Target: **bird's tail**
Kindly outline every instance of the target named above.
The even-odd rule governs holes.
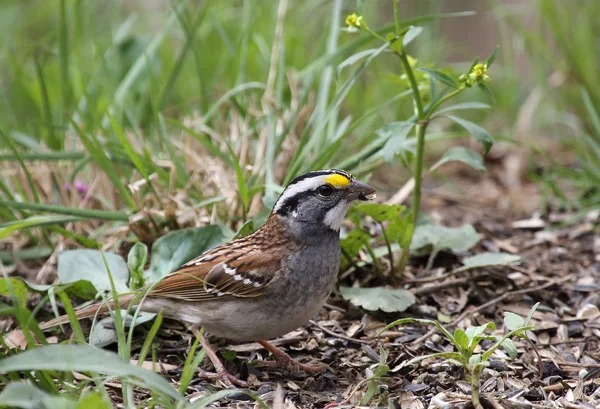
[[[80,320],[93,317],[99,314],[107,313],[115,308],[114,298],[110,300],[96,303],[76,311],[75,312],[77,320]],[[68,323],[70,318],[66,314],[56,318],[39,324],[40,330],[45,330],[59,325]],[[118,296],[119,309],[128,308],[130,304],[138,294],[127,294]]]
[[[75,311],[76,319],[81,320],[87,318],[91,318],[99,314],[108,312],[114,309],[116,305],[114,299],[108,300],[108,301],[96,303],[81,309]],[[16,329],[8,334],[5,338],[4,341],[9,348],[17,348],[24,349],[27,345],[26,337],[21,329]],[[63,315],[59,317],[39,324],[40,329],[44,330],[63,324],[69,323],[69,319],[68,315]],[[132,293],[118,296],[118,305],[120,309],[128,308],[133,301],[135,304],[135,298],[140,295],[136,293]]]

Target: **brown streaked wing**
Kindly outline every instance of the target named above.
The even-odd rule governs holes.
[[[166,277],[153,288],[149,296],[181,299],[187,301],[201,301],[219,298],[220,299],[232,297],[256,297],[262,295],[266,287],[281,267],[281,258],[276,256],[273,251],[269,252],[253,252],[242,254],[242,249],[237,249],[228,258],[222,257],[217,260],[203,262],[197,265],[186,266]]]

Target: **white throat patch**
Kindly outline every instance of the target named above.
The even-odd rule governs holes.
[[[350,207],[351,203],[345,200],[342,200],[334,207],[329,210],[326,214],[323,221],[324,224],[333,230],[339,231],[344,220],[348,209]]]

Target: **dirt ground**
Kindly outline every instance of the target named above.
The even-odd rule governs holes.
[[[451,346],[438,332],[422,326],[411,325],[392,328],[379,336],[381,328],[401,317],[441,319],[449,330],[496,322],[496,336],[506,333],[502,319],[507,310],[525,317],[534,303],[541,302],[532,322],[536,329],[528,333],[536,348],[524,341],[514,339],[518,349],[517,359],[511,359],[501,349],[495,352],[481,379],[481,394],[485,408],[600,408],[600,255],[599,212],[590,212],[573,222],[574,213],[556,209],[541,217],[538,212],[540,198],[534,185],[524,184],[513,190],[496,177],[493,170],[486,177],[472,180],[467,176],[451,188],[437,186],[430,180],[424,188],[424,212],[438,223],[449,227],[470,223],[483,238],[469,253],[441,252],[430,269],[425,269],[427,258],[414,258],[401,280],[401,286],[416,295],[417,303],[402,314],[366,313],[343,300],[336,289],[318,316],[304,327],[272,342],[300,361],[326,363],[330,368],[321,374],[294,373],[280,369],[256,367],[247,362],[271,358],[259,344],[229,345],[222,340],[210,339],[226,359],[227,369],[256,384],[252,392],[264,401],[280,408],[359,407],[367,389],[365,381],[377,366],[381,348],[387,355],[387,364],[391,369],[386,378],[378,381],[376,393],[366,407],[406,408],[470,408],[470,385],[459,366],[441,360],[429,359],[411,366],[402,366],[403,362],[416,356],[452,350]],[[162,364],[161,371],[177,386],[185,354],[191,342],[191,335],[178,322],[166,321],[157,336],[157,357]],[[519,265],[484,268],[449,275],[464,256],[497,251],[520,255],[524,261]],[[188,391],[191,400],[199,399],[219,386],[213,381],[195,379]],[[214,407],[254,408],[257,404],[245,394],[233,394]],[[365,278],[347,274],[341,280],[346,286]],[[145,331],[140,330],[134,343],[142,346]],[[490,341],[483,341],[482,346],[487,347]]]

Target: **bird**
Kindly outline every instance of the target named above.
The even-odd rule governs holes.
[[[237,342],[257,341],[277,359],[268,365],[319,373],[328,366],[301,364],[266,340],[281,336],[306,324],[323,306],[335,284],[341,259],[340,230],[347,211],[354,201],[366,201],[375,199],[376,189],[355,179],[350,173],[335,168],[308,172],[293,179],[278,198],[266,223],[253,233],[213,248],[187,262],[158,281],[136,292],[117,296],[119,300],[93,304],[75,312],[78,319],[91,318],[114,309],[116,304],[121,308],[138,307],[141,311],[154,312],[162,311],[164,316],[184,322],[198,336],[216,372],[210,372],[199,369],[199,375],[204,378],[219,379],[227,386],[248,386],[248,383],[229,373],[199,329],[201,328],[215,336]],[[44,330],[69,321],[66,315],[41,324],[40,328]]]

